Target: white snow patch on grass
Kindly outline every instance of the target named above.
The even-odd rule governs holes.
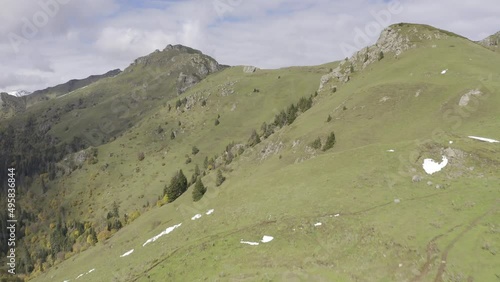
[[[439,163],[436,162],[432,159],[424,159],[423,165],[423,168],[427,174],[433,174],[437,172],[441,171],[441,169],[445,167],[448,163],[448,158],[447,160],[446,156],[442,156],[442,161]]]
[[[197,214],[191,218],[191,220],[195,220],[200,218],[203,216],[201,214]]]
[[[468,136],[469,138],[481,141],[492,143],[499,143],[500,141],[493,139],[481,137],[473,136]]]
[[[449,70],[447,69],[444,70],[440,73],[443,74],[447,74],[445,73]]]
[[[85,274],[81,274],[77,276],[75,280],[80,278]]]
[[[209,215],[213,213],[214,211],[214,209],[211,209],[207,211],[206,214],[207,215]]]
[[[168,234],[177,228],[181,226],[182,223],[179,223],[179,224],[169,227],[163,231],[159,234],[147,240],[143,245],[143,247],[148,244],[155,241],[161,237]]]
[[[387,152],[394,152],[396,151],[392,149],[388,149],[390,150],[387,150]]]
[[[241,240],[240,243],[245,244],[251,245],[255,246],[260,244],[258,242],[254,242],[246,241]]]
[[[320,226],[323,224],[320,222],[316,223],[315,222],[314,226],[317,226],[315,227]]]
[[[449,144],[453,144],[453,141],[449,141]]]
[[[134,251],[134,249],[133,249],[131,250],[130,250],[121,255],[120,257],[124,257],[129,255],[133,253]]]
[[[273,240],[275,238],[271,236],[264,235],[261,241],[263,243],[267,243]]]
[[[341,215],[339,214],[335,214],[334,217],[339,217]]]

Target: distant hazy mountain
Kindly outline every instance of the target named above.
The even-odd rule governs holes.
[[[30,97],[30,99],[36,99],[40,97],[46,97],[45,99],[57,97],[68,93],[75,90],[79,89],[95,82],[101,79],[115,76],[121,73],[121,70],[117,69],[106,72],[108,73],[98,75],[92,75],[84,79],[73,79],[68,81],[68,82],[51,87],[41,90],[34,91]]]

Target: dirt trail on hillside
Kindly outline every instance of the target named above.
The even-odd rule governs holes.
[[[426,250],[427,255],[425,263],[420,267],[420,274],[416,276],[411,280],[409,281],[414,282],[419,281],[428,274],[429,271],[432,263],[435,261],[438,256],[435,254],[439,252],[439,251],[437,247],[436,240],[452,232],[457,228],[463,225],[464,224],[460,224],[450,229],[445,233],[437,235],[431,239],[427,245]]]
[[[447,262],[447,258],[450,251],[455,245],[464,235],[475,227],[483,218],[492,213],[498,208],[500,201],[496,201],[493,205],[489,210],[484,213],[473,219],[468,223],[466,228],[461,231],[445,248],[441,253],[441,262],[438,269],[435,277],[433,282],[442,282],[443,278],[442,277],[446,269]],[[446,232],[438,235],[432,238],[427,245],[426,249],[427,255],[426,261],[420,268],[420,273],[412,279],[410,281],[414,282],[421,281],[426,277],[430,270],[433,262],[439,257],[435,254],[438,252],[436,242],[438,239],[449,234],[458,228],[465,224],[460,224],[450,229]],[[470,277],[469,276],[469,280],[474,278]]]
[[[472,220],[465,229],[456,236],[446,247],[443,252],[441,256],[441,261],[445,263],[440,264],[438,271],[434,280],[435,282],[439,282],[443,281],[442,276],[446,268],[447,263],[446,262],[448,255],[449,252],[455,245],[464,235],[475,227],[483,218],[492,213],[498,208],[498,203],[499,205],[500,201],[497,200],[490,209],[486,212]]]

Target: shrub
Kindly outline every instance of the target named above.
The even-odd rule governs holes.
[[[138,210],[134,210],[128,217],[127,224],[131,223],[132,222],[140,216],[140,212]]]
[[[383,59],[384,57],[384,53],[381,51],[380,50],[378,57],[378,59],[379,61]]]
[[[219,119],[216,119],[214,125],[215,123],[215,126],[219,125],[220,123]]]
[[[219,170],[217,171],[216,182],[216,186],[220,186],[226,179],[222,174],[223,173]]]
[[[202,182],[200,177],[199,177],[196,182],[194,189],[192,193],[193,201],[195,201],[195,202],[200,200],[206,192],[207,189],[206,188]]]
[[[323,151],[325,151],[333,147],[336,142],[336,140],[334,132],[332,131],[328,137],[323,148]]]
[[[192,159],[189,157],[188,156],[185,162],[185,164],[188,164],[192,162]]]
[[[205,107],[207,103],[206,100],[203,100],[201,104],[202,107]]]
[[[319,137],[313,141],[310,145],[310,147],[312,147],[314,149],[320,149],[322,145],[321,143],[321,139]]]
[[[111,231],[107,230],[104,230],[98,233],[97,238],[98,242],[102,242],[110,238],[112,234],[111,235]]]
[[[326,122],[330,122],[332,119],[331,115],[328,115]]]
[[[164,205],[169,202],[168,199],[168,195],[164,195],[162,199],[158,200],[156,204],[159,208],[160,207]]]
[[[171,133],[170,139],[171,137],[171,140],[174,140],[176,137],[176,135],[173,130]]]
[[[193,146],[192,149],[192,154],[195,155],[199,152],[199,149],[195,146]]]
[[[138,155],[138,160],[140,161],[144,160],[145,156],[144,152],[139,152]]]

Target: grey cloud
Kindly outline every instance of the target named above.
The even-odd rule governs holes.
[[[353,35],[357,29],[364,29],[370,23],[377,22],[373,14],[387,9],[387,2],[380,0],[335,1],[331,0],[303,1],[299,0],[244,0],[238,1],[216,0],[152,1],[151,8],[124,9],[118,0],[69,0],[58,12],[18,53],[14,52],[6,35],[10,32],[20,33],[23,17],[30,18],[40,9],[39,1],[63,1],[59,0],[18,0],[8,1],[0,12],[3,24],[0,28],[0,70],[3,74],[0,90],[15,87],[32,90],[63,82],[72,78],[79,78],[117,68],[124,68],[137,57],[145,55],[157,49],[162,49],[168,44],[184,44],[198,49],[214,57],[222,63],[231,65],[250,64],[265,68],[273,68],[294,65],[307,65],[320,64],[344,58],[345,54],[339,46],[343,43],[353,44]],[[425,23],[460,34],[475,40],[481,39],[500,30],[500,7],[495,0],[472,1],[432,0],[401,0],[402,12],[391,16],[387,24],[402,22]],[[378,34],[370,36],[368,44],[376,41]],[[221,11],[219,3],[226,3]],[[26,75],[28,69],[35,74]]]

